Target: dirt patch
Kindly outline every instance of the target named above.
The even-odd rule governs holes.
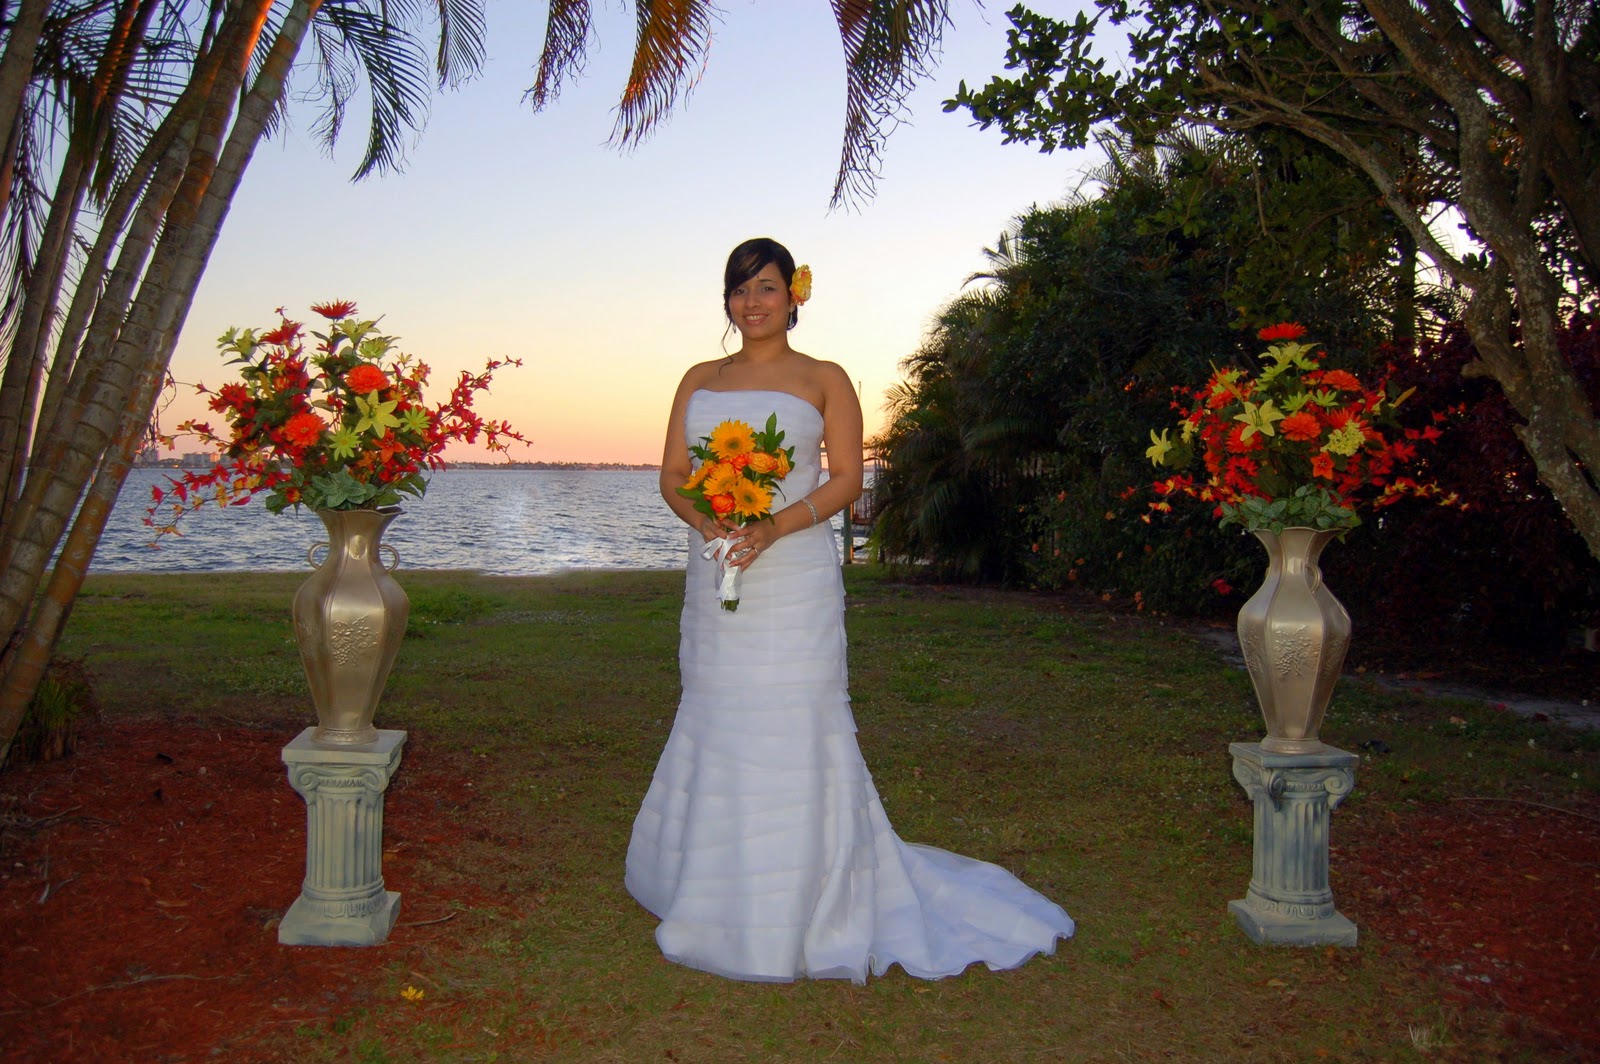
[[[22,766],[0,777],[0,950],[6,958],[6,977],[0,991],[0,1042],[9,1061],[176,1061],[251,1058],[248,1038],[279,1026],[316,1025],[378,993],[394,993],[390,972],[452,937],[473,908],[497,907],[506,901],[451,867],[459,817],[475,803],[470,774],[440,750],[420,757],[416,736],[386,796],[385,880],[404,885],[399,933],[386,945],[366,948],[284,947],[277,943],[277,921],[299,893],[305,869],[305,805],[289,784],[278,752],[294,736],[250,728],[146,721],[106,723],[88,728],[74,757],[44,765]]]

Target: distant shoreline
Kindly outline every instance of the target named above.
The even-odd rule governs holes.
[[[573,471],[659,471],[659,464],[641,464],[598,462],[504,461],[450,461],[445,463],[444,469],[502,470]],[[152,461],[135,462],[133,469],[209,469],[214,463],[209,460],[202,462],[175,458]]]

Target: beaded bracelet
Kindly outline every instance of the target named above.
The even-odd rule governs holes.
[[[809,527],[813,527],[818,523],[819,517],[817,510],[809,498],[802,498],[801,501],[810,512],[811,519]]]

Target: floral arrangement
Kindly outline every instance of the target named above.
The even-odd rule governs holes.
[[[1147,455],[1156,466],[1184,470],[1198,455],[1207,474],[1202,482],[1181,473],[1156,482],[1152,511],[1170,511],[1169,495],[1184,495],[1215,503],[1220,523],[1279,532],[1290,526],[1345,530],[1361,524],[1356,507],[1369,499],[1375,509],[1408,495],[1430,497],[1445,505],[1460,505],[1459,497],[1400,473],[1417,458],[1417,443],[1438,439],[1443,413],[1434,412],[1431,423],[1421,429],[1400,427],[1396,412],[1415,389],[1396,393],[1386,379],[1370,390],[1348,371],[1323,367],[1323,353],[1301,340],[1307,330],[1295,323],[1283,323],[1259,330],[1258,338],[1271,344],[1261,357],[1265,365],[1253,376],[1238,368],[1214,370],[1206,384],[1172,405],[1183,412],[1176,441],[1168,429],[1152,432]]]
[[[812,291],[812,272],[809,265],[801,265],[795,270],[790,285],[790,294],[797,305],[806,303],[811,297]]]
[[[209,408],[225,416],[228,429],[219,435],[207,422],[187,421],[176,432],[217,448],[223,455],[210,470],[187,472],[164,489],[155,486],[145,522],[162,534],[174,532],[180,515],[207,504],[240,505],[264,491],[269,512],[305,505],[317,510],[375,508],[397,504],[404,494],[420,498],[426,489],[425,471],[444,467],[441,453],[449,443],[483,441],[488,450],[506,451],[511,441],[528,442],[506,422],[485,421],[471,410],[477,393],[488,389],[495,371],[520,360],[490,360],[482,374],[462,372],[446,401],[429,407],[422,399],[430,368],[395,350],[396,338],[377,332],[378,321],[357,319],[353,301],[316,304],[311,309],[329,321],[328,333],[312,332],[317,344],[308,356],[302,323],[289,320],[279,308],[280,324],[267,332],[230,328],[218,341],[219,349],[240,366],[240,380],[212,393],[202,384],[196,390],[210,397]],[[172,521],[159,526],[155,514],[165,506],[171,510]],[[176,435],[161,438],[170,447]]]
[[[694,501],[694,509],[719,521],[729,521],[740,526],[771,518],[774,493],[782,493],[778,483],[792,470],[794,447],[783,448],[784,432],[778,429],[776,413],[770,415],[762,432],[741,421],[724,421],[690,447],[691,454],[701,462],[687,482],[677,489],[679,495]],[[706,545],[705,557],[716,557],[720,564],[719,593],[724,610],[738,609],[737,583],[739,570],[725,565],[731,542],[724,536]]]

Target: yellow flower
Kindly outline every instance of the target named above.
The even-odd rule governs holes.
[[[708,496],[728,493],[740,478],[740,472],[730,464],[725,462],[706,463],[711,466],[711,471],[702,482],[704,494]]]
[[[411,985],[409,985],[401,991],[401,995],[406,1001],[415,1002],[422,1000],[425,996],[425,992]]]
[[[354,401],[360,415],[354,430],[357,434],[368,432],[375,436],[382,436],[388,429],[399,427],[401,423],[394,413],[398,405],[398,401],[380,401],[375,393],[371,395],[357,395]]]
[[[770,508],[772,496],[768,490],[747,478],[740,477],[732,488],[731,493],[734,498],[735,506],[734,513],[741,517],[759,518],[765,515]]]
[[[1241,439],[1248,440],[1253,433],[1259,432],[1268,437],[1275,436],[1274,422],[1281,420],[1285,415],[1277,410],[1270,399],[1258,405],[1249,401],[1243,401],[1244,412],[1236,416],[1233,420],[1244,423],[1245,427],[1241,434]]]
[[[740,454],[747,454],[755,450],[755,433],[749,424],[737,421],[726,421],[715,427],[709,438],[709,447],[718,458],[728,459]]]
[[[795,271],[791,280],[790,293],[796,304],[803,304],[811,298],[812,290],[812,272],[809,265],[800,265]]]
[[[693,490],[705,481],[717,464],[710,462],[703,462],[682,487],[687,490]]]
[[[1346,456],[1352,456],[1363,447],[1366,441],[1365,433],[1357,425],[1347,424],[1331,433],[1323,449],[1331,453]]]
[[[777,460],[778,464],[776,469],[773,474],[780,479],[786,477],[792,468],[788,455],[784,451],[779,451],[774,456]]]
[[[1172,444],[1168,436],[1169,430],[1163,428],[1159,435],[1153,430],[1149,433],[1152,440],[1152,446],[1147,449],[1146,455],[1153,463],[1158,465],[1162,463],[1166,455],[1172,448]]]

